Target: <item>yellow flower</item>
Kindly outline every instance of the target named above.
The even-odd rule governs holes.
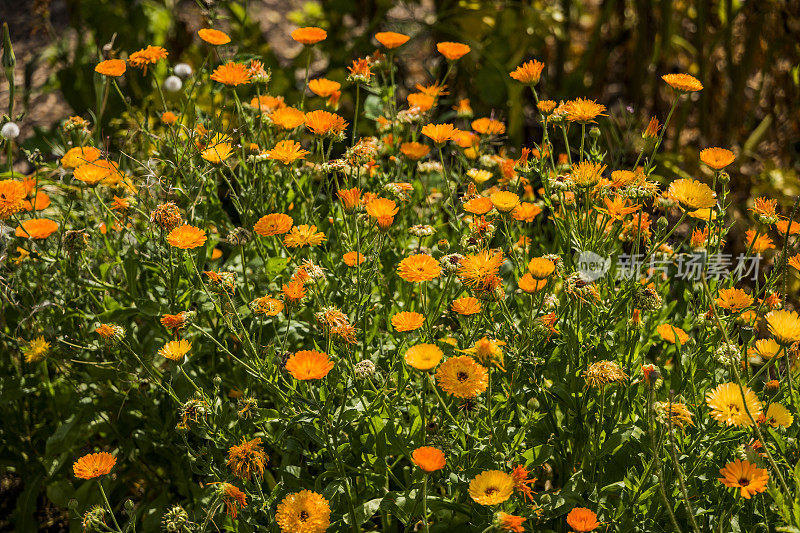
[[[429,123],[422,127],[421,133],[433,140],[434,143],[439,144],[443,144],[450,140],[454,140],[457,130],[452,124],[435,124]]]
[[[773,427],[783,427],[787,428],[791,426],[793,422],[793,416],[786,407],[778,403],[771,403],[767,408],[766,412],[763,416],[766,423]]]
[[[769,312],[766,316],[766,319],[769,332],[773,335],[778,343],[785,346],[790,345],[796,342],[800,341],[800,317],[795,311],[779,310]]]
[[[624,383],[629,377],[619,366],[616,362],[602,360],[591,364],[583,374],[586,381],[586,386],[589,387],[599,388],[611,383]]]
[[[716,206],[716,193],[708,186],[696,180],[683,178],[673,181],[670,185],[667,193],[682,205],[686,211],[694,211],[699,209],[710,208]]]
[[[413,331],[422,327],[425,319],[424,315],[414,312],[399,312],[392,316],[391,321],[392,325],[397,332],[404,332]]]
[[[723,477],[717,479],[727,487],[739,489],[741,496],[746,499],[750,499],[754,494],[764,492],[769,478],[767,470],[759,468],[745,460],[736,459],[735,461],[727,464],[724,468],[720,469],[720,473]]]
[[[741,289],[731,288],[719,290],[718,297],[715,302],[718,306],[733,313],[737,313],[743,310],[753,304],[753,297],[749,295]]]
[[[456,356],[448,359],[442,363],[436,373],[436,380],[440,387],[446,392],[460,398],[473,398],[484,392],[488,385],[488,372],[486,368],[479,364],[471,356]]]
[[[284,243],[287,247],[292,248],[307,246],[316,246],[327,240],[323,232],[317,232],[317,227],[314,225],[303,225],[295,226],[291,230],[284,238]]]
[[[469,353],[484,365],[488,365],[492,363],[496,364],[499,368],[503,369],[503,352],[501,347],[507,344],[503,341],[499,341],[495,339],[490,339],[486,336],[476,341],[472,347],[464,350],[457,350],[463,353]]]
[[[513,192],[507,191],[500,191],[491,195],[490,199],[494,207],[499,211],[505,213],[510,212],[519,205],[519,196]]]
[[[701,82],[691,75],[680,73],[675,73],[671,74],[662,75],[663,80],[674,89],[679,92],[696,92],[702,90],[703,86]]]
[[[424,371],[432,369],[440,362],[443,355],[442,350],[435,345],[431,344],[419,344],[410,347],[406,352],[404,358],[406,363],[413,368]]]
[[[735,155],[729,150],[723,148],[713,147],[701,150],[700,155],[701,161],[710,167],[716,170],[720,170],[731,164],[735,159]]]
[[[180,340],[170,341],[161,348],[158,353],[165,358],[175,361],[181,360],[191,349],[191,343],[184,339]]]
[[[284,140],[278,142],[272,150],[266,152],[267,158],[279,161],[286,165],[288,165],[300,159],[304,159],[306,155],[310,153],[309,151],[302,149],[301,143],[291,140]]]
[[[43,336],[39,336],[38,338],[33,339],[22,349],[26,363],[34,363],[42,360],[46,357],[50,350],[51,344],[45,340]]]
[[[749,387],[743,386],[744,398],[737,383],[725,383],[719,385],[713,390],[706,393],[706,402],[711,410],[710,415],[720,423],[730,426],[752,426],[752,421],[745,410],[745,406],[754,420],[762,413],[761,403],[753,391]]]
[[[25,187],[21,182],[14,180],[0,180],[0,220],[5,220],[19,211],[23,208],[23,203],[27,194]]]
[[[606,109],[605,106],[596,102],[597,101],[581,98],[572,101],[568,101],[564,106],[564,110],[567,118],[570,122],[587,123],[594,123],[597,116],[607,116],[603,113]]]
[[[467,316],[479,313],[481,310],[481,303],[477,298],[471,297],[463,297],[452,301],[451,308],[455,313]]]
[[[216,164],[220,163],[230,157],[233,153],[233,149],[228,137],[217,133],[211,140],[207,146],[202,150],[200,154],[203,159],[212,163]]]
[[[510,498],[514,488],[514,482],[512,477],[508,474],[504,472],[496,470],[488,470],[479,474],[470,482],[469,489],[470,497],[477,503],[484,505],[494,505],[504,502]]]
[[[305,490],[287,495],[277,506],[275,520],[281,529],[281,533],[322,533],[327,530],[330,524],[330,508],[328,500],[315,492]]]
[[[473,255],[468,255],[461,259],[457,273],[458,276],[463,283],[474,290],[488,290],[494,288],[500,267],[504,261],[504,257],[501,251],[494,252],[487,250],[483,250],[478,253]]]
[[[101,151],[96,148],[89,146],[84,147],[74,147],[67,151],[61,159],[61,165],[65,168],[75,168],[84,164],[95,161],[101,157]]]

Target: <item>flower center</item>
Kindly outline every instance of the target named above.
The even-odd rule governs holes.
[[[456,376],[459,382],[463,382],[467,381],[468,377],[468,374],[465,372],[461,371],[459,372],[458,372]]]
[[[738,481],[739,485],[744,487],[745,486],[749,485],[749,480],[746,478],[740,478]]]
[[[300,513],[299,517],[301,521],[305,522],[309,517],[309,515],[307,511],[303,510]]]
[[[490,487],[486,489],[485,494],[488,496],[492,496],[499,491],[498,490],[498,489],[494,487]]]

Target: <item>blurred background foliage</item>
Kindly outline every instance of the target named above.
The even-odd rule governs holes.
[[[51,154],[47,140],[67,115],[89,116],[96,103],[93,67],[103,57],[122,57],[151,43],[169,49],[171,66],[180,60],[199,68],[205,55],[196,38],[197,29],[212,24],[229,32],[237,46],[259,57],[272,71],[271,94],[302,85],[305,56],[288,35],[298,25],[319,25],[330,32],[312,63],[312,75],[344,80],[349,62],[376,50],[371,36],[378,30],[395,30],[414,36],[402,53],[399,80],[406,89],[441,78],[442,60],[431,51],[440,40],[467,42],[474,51],[460,63],[442,108],[469,94],[476,117],[493,115],[508,123],[509,144],[528,147],[539,137],[529,94],[507,74],[526,59],[536,58],[548,64],[541,86],[542,96],[556,100],[585,96],[606,104],[617,135],[629,137],[629,154],[612,154],[617,162],[633,163],[640,133],[652,115],[664,120],[669,104],[669,92],[659,77],[666,72],[688,72],[699,78],[706,88],[693,96],[693,105],[682,105],[670,128],[657,173],[677,172],[677,165],[698,177],[697,150],[707,146],[727,146],[738,152],[732,182],[735,209],[745,212],[747,199],[762,195],[789,198],[800,191],[797,175],[800,158],[800,2],[772,0],[749,1],[601,0],[578,2],[563,0],[522,2],[342,0],[319,1],[53,0],[5,0],[0,19],[9,22],[17,56],[17,106],[25,147]],[[129,428],[98,420],[93,414],[125,406],[98,406],[87,400],[92,383],[78,384],[49,395],[28,395],[36,387],[22,376],[13,389],[4,390],[1,464],[18,469],[0,479],[0,530],[65,530],[67,498],[85,498],[86,483],[75,494],[68,481],[53,481],[55,473],[69,467],[81,442],[94,441],[90,432],[131,436],[143,468],[131,470],[119,489],[140,498],[139,487],[172,483],[188,494],[198,490],[181,474],[186,459],[169,447],[171,428],[153,422],[170,418],[156,406],[126,418]],[[139,72],[128,72],[122,82],[128,95],[155,118],[157,96],[141,83]],[[55,432],[45,421],[57,402],[71,405],[71,414]],[[106,116],[113,120],[125,111],[124,103],[112,96]],[[2,80],[0,110],[8,108],[8,88]],[[343,95],[344,114],[352,113],[352,95]],[[172,472],[168,480],[159,476],[149,462]],[[105,371],[100,365],[89,370],[102,383]],[[153,527],[159,516],[141,517]],[[158,76],[164,78],[169,67],[163,62]],[[164,491],[149,498],[166,498]]]

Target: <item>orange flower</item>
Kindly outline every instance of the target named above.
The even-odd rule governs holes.
[[[372,76],[371,65],[371,61],[367,58],[360,58],[352,61],[352,65],[348,69],[350,73],[349,79],[359,82],[368,83]]]
[[[189,313],[183,312],[176,314],[172,315],[168,314],[164,315],[160,320],[161,324],[168,329],[172,330],[173,333],[183,328],[186,324]]]
[[[178,118],[178,116],[172,112],[170,111],[165,111],[161,116],[161,120],[166,124],[171,125],[177,122]]]
[[[284,234],[290,230],[293,224],[293,219],[288,215],[280,213],[273,213],[261,217],[254,226],[254,231],[261,236],[270,236]]]
[[[287,284],[283,284],[282,289],[282,293],[284,298],[284,302],[288,305],[296,303],[302,300],[306,295],[303,280],[292,280]]]
[[[218,66],[211,75],[211,79],[220,83],[230,86],[236,86],[249,83],[251,81],[251,77],[247,67],[244,65],[230,61],[225,64]]]
[[[338,190],[337,194],[345,210],[349,212],[353,210],[360,205],[361,201],[360,197],[361,193],[361,189],[357,188],[352,188],[350,189]]]
[[[703,86],[701,82],[691,75],[679,73],[672,74],[667,74],[662,76],[663,80],[674,89],[679,92],[696,92],[702,90]]]
[[[411,346],[406,352],[404,358],[405,362],[410,366],[418,370],[426,371],[432,369],[441,361],[443,354],[442,350],[437,345],[424,343]]]
[[[416,161],[423,158],[430,152],[430,148],[426,145],[416,142],[409,142],[405,143],[402,143],[400,147],[400,151],[407,157],[412,160]]]
[[[494,205],[491,199],[486,197],[478,197],[470,200],[463,204],[464,210],[472,214],[478,215],[482,215],[487,213],[493,209]]]
[[[115,59],[111,59],[103,61],[96,65],[95,70],[99,74],[110,77],[118,77],[125,73],[126,69],[126,65],[123,60]]]
[[[471,48],[466,44],[455,42],[442,42],[437,44],[437,50],[449,60],[454,61],[459,59],[471,51]]]
[[[263,476],[268,457],[261,446],[261,438],[258,437],[248,441],[244,437],[240,444],[231,446],[228,451],[228,457],[227,464],[236,476],[242,479],[249,480],[254,473],[257,476]]]
[[[523,222],[533,222],[534,218],[543,211],[538,205],[526,202],[521,202],[512,212],[512,217],[516,220]]]
[[[671,183],[667,192],[672,197],[676,199],[686,210],[693,211],[699,209],[715,207],[716,203],[716,193],[708,186],[696,180],[683,178],[674,181]]]
[[[741,496],[746,499],[750,499],[754,494],[764,492],[769,479],[769,475],[766,469],[759,468],[755,465],[745,460],[736,459],[735,461],[727,464],[724,468],[720,469],[720,473],[723,477],[717,479],[727,487],[739,489]]]
[[[516,208],[519,203],[519,196],[513,192],[507,191],[499,191],[491,194],[490,200],[494,207],[500,212],[507,213]]]
[[[450,140],[453,140],[457,129],[451,124],[434,124],[427,124],[421,129],[422,134],[430,138],[437,144],[443,144]]]
[[[107,160],[99,159],[92,162],[81,165],[74,169],[73,174],[74,178],[90,185],[93,185],[112,177],[116,174],[120,174],[117,163]]]
[[[754,229],[746,230],[746,243],[753,253],[758,254],[771,249],[775,249],[775,245],[768,235],[759,233]]]
[[[344,262],[347,266],[352,267],[359,265],[365,262],[366,260],[365,256],[355,251],[351,251],[343,254],[342,258]]]
[[[495,119],[484,117],[472,121],[471,126],[473,130],[481,134],[490,135],[501,135],[505,133],[506,129],[505,125],[501,122]]]
[[[530,60],[515,69],[513,72],[509,73],[510,77],[524,84],[533,85],[537,84],[540,80],[541,74],[545,66],[545,64],[536,60]]]
[[[519,279],[518,283],[518,287],[525,292],[530,293],[534,293],[539,291],[546,287],[548,282],[547,279],[542,279],[538,280],[533,277],[530,273],[526,273]]]
[[[555,269],[554,263],[549,259],[542,257],[538,257],[532,259],[527,266],[528,271],[532,276],[534,278],[540,280],[544,279],[551,275]]]
[[[395,216],[398,212],[395,201],[380,197],[370,200],[366,205],[366,212],[372,217],[379,220]]]
[[[411,38],[408,36],[400,33],[392,32],[380,32],[375,34],[375,39],[385,47],[388,49],[394,49],[406,43]]]
[[[15,234],[18,237],[34,239],[45,239],[57,230],[59,226],[57,222],[47,219],[34,218],[22,222],[21,225],[16,227]]]
[[[305,113],[295,108],[286,106],[273,110],[268,116],[272,123],[283,129],[293,129],[305,123]]]
[[[800,222],[795,221],[791,221],[787,219],[782,219],[777,221],[774,225],[779,234],[784,237],[787,236],[787,231],[789,235],[795,235],[800,233]]]
[[[529,471],[523,465],[519,465],[512,471],[511,475],[514,482],[514,489],[524,495],[526,499],[533,501],[533,495],[534,493],[530,485],[534,484],[537,478],[529,478]]]
[[[517,533],[524,533],[524,528],[523,524],[527,519],[522,516],[513,515],[500,511],[497,516],[497,526],[502,530]]]
[[[603,113],[606,109],[605,105],[597,104],[597,101],[581,98],[568,102],[563,106],[566,113],[567,120],[571,122],[585,123],[594,123],[597,116],[607,116]]]
[[[334,365],[326,353],[312,350],[304,350],[297,352],[290,357],[286,363],[285,368],[296,380],[311,380],[322,379],[327,375]]]
[[[100,453],[88,454],[78,459],[73,465],[73,472],[76,477],[87,480],[96,478],[109,473],[116,463],[116,458],[108,452],[101,452]]]
[[[305,126],[313,133],[319,135],[338,135],[343,133],[348,123],[339,115],[322,110],[317,110],[305,114]]]
[[[460,262],[457,274],[460,280],[471,289],[480,291],[492,289],[504,259],[502,251],[497,251],[483,250],[476,254],[465,256]]]
[[[397,332],[404,332],[413,331],[422,327],[425,319],[424,315],[416,312],[399,312],[392,316],[391,323]]]
[[[319,78],[310,81],[308,84],[309,89],[315,94],[325,98],[329,97],[341,89],[341,83],[324,78]]]
[[[309,151],[302,149],[301,143],[291,140],[284,140],[278,142],[272,150],[266,152],[267,158],[279,161],[286,165],[288,165],[300,159],[304,159],[306,155],[310,153]]]
[[[280,108],[285,107],[285,104],[283,96],[260,95],[252,98],[249,104],[252,107],[257,109],[263,113],[269,113]]]
[[[96,148],[89,146],[84,147],[74,147],[67,151],[61,159],[61,165],[65,168],[75,168],[87,163],[88,163],[98,160],[101,156],[101,151]]]
[[[720,307],[736,314],[754,303],[753,297],[743,291],[744,290],[733,288],[729,288],[725,289],[719,289],[718,298],[715,299],[715,303]]]
[[[664,340],[672,344],[679,342],[682,346],[688,341],[689,337],[685,331],[678,327],[667,324],[662,324],[657,327],[657,332],[661,337]]]
[[[27,193],[25,186],[22,182],[14,180],[0,180],[0,220],[4,220],[22,209]]]
[[[188,224],[184,224],[171,230],[167,237],[167,242],[174,247],[182,249],[193,249],[204,245],[207,239],[205,231]]]
[[[199,153],[204,160],[214,164],[218,164],[229,158],[233,153],[233,148],[228,137],[216,133],[205,148]]]
[[[445,467],[446,461],[444,453],[440,449],[429,446],[424,446],[415,449],[412,453],[412,460],[419,468],[428,473],[437,471]]]
[[[324,40],[327,38],[327,32],[321,28],[317,27],[302,27],[293,31],[291,34],[292,39],[305,45],[312,45]]]
[[[402,260],[398,266],[397,271],[401,278],[408,282],[413,282],[418,283],[431,280],[437,278],[441,273],[441,267],[438,261],[429,255],[420,253],[409,256]]]
[[[573,508],[567,516],[567,523],[574,531],[583,533],[592,531],[600,526],[600,523],[596,521],[597,515],[589,509],[585,508]]]
[[[144,68],[146,73],[146,67],[150,64],[154,64],[168,56],[168,52],[163,47],[150,45],[143,49],[130,54],[128,59],[128,63],[135,68]]]
[[[302,225],[293,227],[289,233],[284,237],[284,243],[287,247],[291,248],[307,246],[316,246],[327,240],[323,232],[317,232],[317,227],[314,225]]]
[[[23,205],[23,210],[28,211],[41,210],[45,209],[50,206],[51,202],[50,197],[45,192],[40,190],[36,195],[32,201],[24,200]]]
[[[481,303],[477,298],[471,297],[463,297],[453,301],[450,308],[456,313],[467,316],[481,312]]]
[[[234,519],[236,518],[238,508],[246,507],[246,495],[239,489],[235,486],[229,483],[224,482],[219,484],[219,492],[226,506],[226,513]]]
[[[221,31],[209,28],[199,29],[198,34],[202,40],[212,45],[222,45],[231,42],[230,37],[225,33]]]
[[[714,147],[701,150],[700,155],[701,161],[710,167],[716,170],[721,170],[735,161],[735,155],[731,151],[723,148]]]
[[[422,93],[412,93],[407,96],[407,100],[410,106],[418,108],[421,112],[425,112],[431,109],[435,102],[435,97]]]

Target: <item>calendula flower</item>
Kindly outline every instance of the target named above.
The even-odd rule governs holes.
[[[457,130],[452,124],[434,124],[430,123],[423,126],[421,133],[427,137],[433,140],[434,143],[439,144],[443,144],[450,140],[454,139],[454,136]]]
[[[363,264],[366,260],[365,256],[355,251],[351,251],[346,253],[342,255],[343,262],[349,267],[353,267],[357,265]]]
[[[126,65],[124,61],[117,59],[109,59],[101,62],[95,66],[95,72],[108,77],[118,77],[125,73],[126,69]]]
[[[753,304],[753,297],[744,292],[743,290],[734,288],[730,288],[726,289],[721,289],[718,294],[718,298],[715,299],[715,303],[720,307],[733,313],[737,313]]]
[[[394,201],[389,199],[379,197],[368,201],[366,204],[366,210],[369,215],[379,221],[382,219],[392,218],[397,214],[398,210]]]
[[[599,182],[602,174],[606,167],[607,166],[600,163],[586,161],[582,161],[573,166],[570,173],[570,179],[577,187],[593,187]]]
[[[357,188],[352,188],[350,189],[341,189],[337,191],[337,195],[345,211],[351,212],[361,204],[361,189]]]
[[[409,256],[403,259],[398,266],[397,271],[400,277],[405,281],[417,283],[429,281],[438,277],[441,273],[441,267],[438,261],[429,255],[420,253]]]
[[[293,31],[291,34],[292,39],[305,45],[312,45],[327,39],[327,33],[324,29],[317,27],[302,27]]]
[[[501,135],[505,133],[506,129],[505,125],[501,122],[495,119],[483,117],[472,121],[471,126],[473,130],[481,134],[488,135]]]
[[[282,286],[282,291],[284,302],[288,305],[296,304],[302,300],[306,295],[304,284],[301,280],[293,280]]]
[[[717,422],[730,426],[744,427],[751,426],[752,422],[746,411],[747,409],[754,420],[762,413],[761,403],[753,391],[749,387],[743,386],[744,398],[737,383],[725,383],[706,393],[706,403],[711,410],[710,414]]]
[[[474,398],[484,392],[488,385],[488,372],[486,368],[478,363],[471,356],[456,356],[448,359],[442,363],[436,373],[436,381],[444,391],[457,397],[466,399]]]
[[[413,368],[424,371],[432,369],[441,361],[443,354],[442,350],[433,344],[419,344],[411,347],[406,351],[404,358],[406,363]]]
[[[408,36],[400,33],[392,32],[380,32],[375,34],[375,39],[385,47],[388,49],[394,49],[406,43],[411,38]]]
[[[18,237],[33,239],[45,239],[58,230],[59,224],[52,220],[40,218],[33,218],[35,219],[24,220],[15,230],[15,235]]]
[[[656,402],[655,407],[657,418],[663,423],[672,424],[682,429],[688,426],[694,426],[693,416],[685,404],[678,402]]]
[[[519,196],[513,192],[507,191],[499,191],[494,193],[490,196],[490,200],[493,206],[501,213],[507,213],[515,209],[519,204]]]
[[[293,129],[305,123],[306,115],[298,109],[292,107],[284,106],[285,107],[280,107],[271,112],[268,116],[272,123],[281,128],[288,130]]]
[[[186,312],[182,312],[177,314],[166,314],[160,319],[160,323],[165,327],[170,330],[174,333],[186,326],[187,322],[189,319],[190,313]]]
[[[518,283],[518,287],[525,292],[530,293],[534,293],[540,291],[546,287],[548,282],[547,279],[537,279],[533,277],[530,273],[526,273],[519,279]]]
[[[249,303],[249,306],[254,314],[268,316],[277,316],[284,308],[284,304],[281,300],[268,296],[257,298]]]
[[[191,343],[184,339],[180,340],[171,341],[164,345],[158,352],[161,356],[174,361],[179,361],[191,350]]]
[[[200,152],[201,158],[214,164],[218,164],[227,159],[233,154],[233,148],[229,141],[231,140],[224,135],[216,134],[210,141],[206,147]]]
[[[467,316],[479,313],[481,310],[481,302],[477,298],[471,297],[463,297],[452,301],[451,308],[455,313]]]
[[[213,72],[210,79],[229,86],[236,86],[249,83],[252,80],[247,66],[230,61],[217,67]]]
[[[536,482],[536,478],[530,478],[529,476],[530,472],[525,466],[520,464],[512,471],[511,475],[514,482],[514,486],[515,490],[522,493],[527,501],[528,500],[533,501],[533,492],[531,485]]]
[[[304,490],[297,493],[288,494],[278,505],[274,519],[281,529],[281,533],[322,533],[327,530],[330,524],[330,508],[328,500],[315,492]]]
[[[167,241],[171,246],[182,249],[193,249],[204,245],[207,239],[205,231],[189,224],[185,224],[175,228],[167,235]]]
[[[769,477],[767,470],[759,468],[756,465],[744,460],[737,459],[719,470],[722,477],[717,479],[727,487],[732,488],[739,489],[742,497],[749,500],[755,493],[765,492]]]
[[[503,253],[500,251],[493,252],[488,250],[483,250],[476,254],[465,256],[461,261],[457,273],[459,279],[466,285],[474,290],[486,290],[492,287],[488,287],[487,280],[496,278],[504,259]]]
[[[753,346],[753,349],[756,354],[765,359],[770,359],[778,354],[782,348],[774,339],[761,339],[756,341]]]
[[[596,102],[597,101],[581,98],[575,100],[569,101],[564,105],[564,110],[568,121],[586,124],[597,122],[593,120],[599,116],[607,116],[603,113],[606,109],[605,106]]]
[[[700,160],[713,169],[720,170],[733,163],[735,159],[735,155],[729,150],[723,148],[714,147],[701,150],[700,155]]]
[[[105,452],[90,454],[85,455],[77,460],[73,465],[73,472],[76,477],[87,480],[96,478],[108,474],[112,469],[116,463],[116,459],[112,454]]]
[[[434,472],[444,468],[446,461],[444,453],[438,448],[430,446],[424,446],[415,449],[412,453],[412,462],[424,471],[428,473]]]
[[[430,148],[426,145],[416,142],[401,143],[400,149],[401,153],[410,159],[416,161],[423,158],[430,152]]]
[[[797,254],[789,259],[788,261],[788,265],[791,266],[797,270],[800,271],[800,254]]]
[[[583,375],[586,381],[586,387],[599,388],[611,383],[623,383],[630,378],[619,366],[616,362],[610,361],[598,361],[590,365]]]
[[[600,526],[600,524],[597,520],[597,515],[592,511],[590,509],[577,507],[572,509],[568,514],[566,520],[568,525],[576,532],[589,532],[594,530]]]
[[[287,247],[292,248],[307,246],[316,246],[326,241],[325,233],[317,232],[317,227],[314,225],[304,225],[294,226],[284,239],[284,243]]]
[[[503,354],[502,347],[507,343],[494,339],[490,339],[485,336],[475,342],[472,347],[462,350],[457,350],[463,353],[467,353],[471,355],[484,365],[496,364],[499,368],[503,369]]]
[[[628,205],[629,200],[618,194],[611,198],[607,197],[603,198],[605,209],[597,208],[597,211],[606,214],[613,220],[623,220],[626,216],[639,210],[640,206],[638,205]]]
[[[280,108],[286,107],[285,101],[283,96],[260,95],[252,98],[249,104],[253,108],[257,109],[262,113],[270,113]]]
[[[311,380],[322,379],[327,375],[334,365],[326,353],[312,350],[305,350],[297,352],[290,357],[286,363],[285,368],[295,379],[302,380]]]
[[[643,133],[643,139],[655,139],[658,135],[660,125],[658,119],[655,117],[651,117],[645,130]]]
[[[225,33],[221,31],[210,28],[205,28],[198,30],[198,34],[201,39],[207,43],[214,45],[223,45],[231,42],[230,37]]]
[[[523,523],[527,520],[526,517],[509,514],[501,511],[497,514],[496,523],[497,527],[502,530],[517,533],[524,533],[524,528]]]
[[[508,474],[504,472],[496,470],[489,470],[480,473],[470,482],[469,489],[470,497],[477,503],[484,505],[494,505],[504,502],[510,498],[514,488],[514,483],[512,477]]]
[[[96,328],[95,327],[95,332],[103,338],[103,339],[107,340],[120,339],[124,334],[124,330],[121,326],[114,324],[102,324]]]
[[[540,80],[541,74],[545,66],[545,64],[536,60],[529,60],[516,68],[514,71],[509,73],[510,77],[526,85],[536,85]]]
[[[555,271],[555,264],[550,259],[543,257],[536,258],[533,258],[528,264],[527,268],[532,277],[538,280],[543,280],[550,276]]]
[[[26,363],[33,363],[41,361],[47,356],[51,348],[51,344],[45,340],[43,336],[40,336],[31,340],[27,344],[22,350]]]
[[[491,198],[483,197],[477,197],[471,199],[463,204],[464,210],[471,214],[480,215],[486,214],[494,208],[494,204]]]
[[[341,89],[341,83],[324,78],[319,78],[310,81],[308,85],[309,89],[315,94],[321,97],[325,98],[329,97]]]
[[[227,464],[231,469],[235,476],[248,481],[254,473],[258,477],[263,476],[268,458],[261,446],[261,438],[255,438],[249,441],[243,438],[240,444],[231,446],[228,451],[228,457]]]
[[[669,185],[668,194],[681,204],[684,209],[688,211],[693,211],[699,209],[715,207],[716,203],[716,193],[706,185],[696,180],[683,178],[674,181]]]
[[[759,197],[754,200],[754,206],[750,209],[754,214],[756,219],[761,223],[769,225],[776,223],[779,218],[776,211],[777,205],[777,200],[773,199],[768,199],[764,197]]]
[[[776,341],[783,346],[787,346],[800,341],[800,316],[795,311],[779,310],[769,312],[766,316],[766,319],[769,332],[773,335]]]
[[[288,165],[300,159],[304,159],[306,155],[310,153],[309,151],[303,149],[301,144],[292,140],[282,140],[284,141],[279,141],[273,149],[266,152],[267,158],[279,161],[286,165]]]
[[[556,109],[558,105],[555,101],[551,100],[542,100],[537,104],[537,108],[543,115],[548,115],[552,114],[555,109]]]
[[[771,403],[767,408],[766,412],[760,417],[759,421],[768,424],[773,427],[783,427],[787,428],[791,426],[793,422],[793,416],[786,407],[778,403]]]
[[[89,146],[84,147],[75,147],[68,150],[60,160],[61,164],[64,168],[75,168],[87,163],[90,163],[97,160],[102,156],[101,151],[96,148]]]
[[[373,74],[371,70],[372,62],[369,58],[360,58],[352,61],[352,65],[348,67],[349,74],[348,79],[359,83],[369,83],[370,80]]]
[[[516,207],[515,207],[511,214],[514,219],[521,222],[525,222],[529,223],[533,221],[537,215],[543,211],[538,205],[526,202],[522,202]]]
[[[489,171],[484,169],[480,169],[472,168],[467,171],[467,176],[471,178],[475,183],[479,185],[484,183],[492,178],[493,174]]]
[[[771,249],[775,249],[774,243],[768,235],[764,233],[760,233],[757,229],[751,229],[746,231],[746,243],[752,252],[758,254]]]
[[[691,75],[680,73],[675,73],[671,74],[662,75],[662,80],[666,82],[670,86],[677,91],[682,93],[695,92],[702,90],[703,86],[701,82]]]
[[[253,228],[258,235],[265,236],[281,235],[287,233],[292,227],[293,223],[293,219],[288,215],[280,213],[273,213],[261,217],[256,223]]]
[[[83,164],[74,169],[73,174],[74,178],[90,185],[93,185],[110,178],[115,174],[119,174],[119,168],[117,163],[107,160],[99,159],[92,162]]]
[[[425,318],[422,314],[414,312],[399,312],[392,316],[391,321],[392,325],[397,332],[405,332],[417,330],[423,325]]]
[[[657,332],[661,337],[664,340],[672,344],[679,343],[683,345],[688,341],[689,337],[687,333],[679,327],[668,324],[662,324],[657,327]]]
[[[0,180],[0,220],[4,220],[10,217],[22,209],[27,193],[26,189],[22,182],[14,180]]]
[[[342,134],[347,126],[347,122],[339,115],[322,110],[317,110],[305,114],[305,125],[311,132],[317,135],[337,135]]]
[[[128,58],[128,63],[135,68],[143,68],[145,73],[148,65],[154,64],[168,56],[168,52],[163,47],[150,45],[145,48],[131,54]]]
[[[471,48],[466,44],[455,42],[442,42],[437,44],[437,49],[447,60],[454,61],[459,59],[471,51]]]
[[[423,93],[412,93],[407,96],[407,100],[410,107],[416,108],[421,112],[427,112],[433,107],[435,103],[435,99],[433,96],[427,95]]]
[[[226,513],[234,519],[236,518],[239,509],[247,506],[246,499],[246,494],[232,484],[225,482],[215,484],[218,485],[217,491],[226,506]]]

